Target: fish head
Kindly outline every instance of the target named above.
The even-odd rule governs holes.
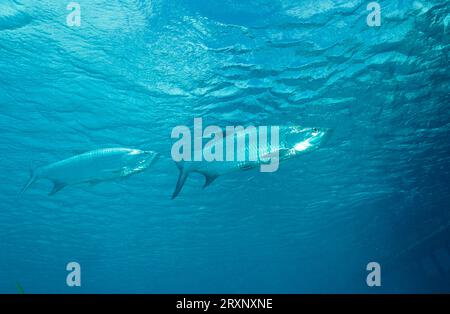
[[[326,128],[309,127],[305,128],[295,127],[290,127],[285,134],[284,143],[285,148],[288,148],[295,155],[314,150],[322,146],[326,142],[328,141],[332,133],[332,129]]]
[[[128,166],[134,170],[134,172],[144,171],[144,170],[148,168],[158,159],[159,155],[159,153],[152,151],[146,151],[134,149],[129,152],[126,157]]]

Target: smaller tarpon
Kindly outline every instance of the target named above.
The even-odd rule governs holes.
[[[152,151],[144,151],[136,149],[124,148],[105,148],[91,151],[56,162],[46,166],[40,167],[31,172],[31,178],[22,190],[23,194],[36,180],[45,179],[52,181],[54,185],[49,195],[53,195],[66,186],[85,183],[95,184],[100,182],[113,180],[126,177],[143,171],[150,167],[157,159],[159,154]]]

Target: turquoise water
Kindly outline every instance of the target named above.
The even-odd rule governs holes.
[[[81,25],[77,28],[66,25],[68,1],[0,0],[0,293],[17,293],[16,282],[28,293],[209,293],[405,292],[450,291],[449,280],[440,281],[433,278],[448,278],[449,259],[433,257],[431,264],[420,262],[430,253],[422,248],[407,260],[417,266],[414,271],[404,271],[405,261],[396,258],[430,237],[444,241],[438,250],[449,253],[448,235],[450,194],[449,51],[449,1],[379,1],[383,12],[379,28],[366,25],[368,1],[308,0],[189,0],[119,1],[77,0],[81,7]],[[322,149],[283,164],[276,173],[240,172],[220,177],[204,191],[201,175],[191,175],[178,198],[170,200],[179,172],[170,156],[172,127],[192,124],[194,117],[202,117],[205,124],[228,125],[298,125],[333,128],[333,136]],[[68,187],[49,198],[50,182],[38,181],[23,195],[18,194],[29,178],[29,169],[58,161],[83,152],[106,147],[128,147],[161,152],[159,161],[147,171],[120,181]],[[366,263],[378,261],[382,268],[382,288],[368,288],[366,284]],[[66,265],[74,260],[82,266],[82,287],[66,286]],[[430,269],[440,261],[440,273],[434,277]]]

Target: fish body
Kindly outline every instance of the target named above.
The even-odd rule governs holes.
[[[108,148],[91,151],[78,155],[38,168],[32,172],[30,180],[23,189],[24,193],[35,180],[46,179],[52,181],[54,186],[50,194],[51,196],[66,186],[87,183],[95,183],[123,178],[142,171],[151,166],[158,157],[158,153],[127,148]]]
[[[218,176],[234,172],[248,170],[272,163],[276,159],[280,162],[301,156],[306,153],[317,149],[328,140],[333,130],[324,128],[305,128],[297,126],[289,127],[279,127],[279,139],[278,143],[267,142],[267,145],[259,146],[253,141],[245,141],[245,137],[249,135],[247,131],[237,132],[227,136],[224,140],[229,136],[233,136],[236,142],[244,138],[245,145],[240,146],[245,152],[239,151],[239,146],[234,153],[234,157],[232,160],[214,161],[208,161],[204,160],[198,161],[186,161],[176,162],[179,169],[179,176],[175,190],[172,196],[173,200],[180,192],[190,172],[197,172],[205,175],[205,187],[212,183]],[[240,154],[247,157],[243,159],[236,158]],[[252,159],[249,156],[257,157]]]

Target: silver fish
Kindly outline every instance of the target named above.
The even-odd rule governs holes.
[[[107,148],[87,152],[49,165],[38,168],[31,172],[31,178],[22,190],[23,194],[36,180],[45,179],[52,181],[54,185],[49,195],[53,195],[66,186],[75,184],[88,183],[97,184],[95,183],[126,177],[143,171],[149,167],[155,162],[159,155],[158,153],[151,151],[144,151],[136,149],[122,148]]]
[[[179,169],[179,175],[175,190],[173,191],[172,199],[176,197],[180,192],[190,172],[202,173],[205,177],[205,182],[203,187],[210,185],[218,176],[232,172],[246,170],[255,168],[267,163],[270,158],[278,158],[279,162],[294,158],[317,149],[328,140],[333,130],[326,128],[305,128],[297,126],[289,127],[284,126],[279,128],[279,145],[266,145],[266,147],[259,147],[256,145],[249,145],[247,140],[244,149],[247,156],[252,155],[257,156],[257,159],[252,161],[248,159],[243,161],[235,158],[235,161],[182,161],[176,163]],[[224,140],[229,136],[233,136],[237,139],[249,135],[245,132],[239,132],[231,135],[227,135]],[[240,152],[235,152],[236,156]]]

